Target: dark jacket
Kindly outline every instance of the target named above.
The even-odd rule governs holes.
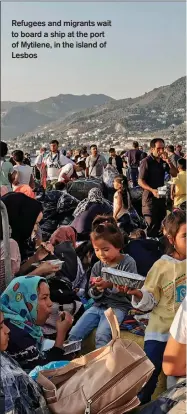
[[[123,172],[122,170],[123,166],[123,162],[121,156],[117,155],[116,155],[115,159],[116,161],[116,166],[119,173],[120,174],[124,173]],[[109,157],[109,161],[108,161],[111,166],[112,164],[112,157]]]

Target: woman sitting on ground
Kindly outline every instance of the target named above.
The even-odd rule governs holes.
[[[45,279],[37,276],[22,276],[13,280],[8,286],[1,296],[1,306],[6,324],[10,330],[10,337],[7,352],[20,364],[22,368],[29,371],[33,369],[38,365],[44,365],[49,362],[64,359],[62,347],[67,332],[71,326],[73,321],[71,315],[65,312],[65,319],[61,322],[60,315],[56,325],[56,332],[57,330],[55,345],[48,351],[42,353],[43,335],[41,327],[44,325],[51,312],[52,304],[50,297],[50,293],[48,285]]]
[[[75,250],[76,244],[76,232],[69,226],[61,226],[51,235],[50,241],[54,247],[54,253],[57,258],[63,262],[61,269],[57,272],[55,277],[51,278],[49,281],[50,292],[53,303],[51,315],[47,320],[45,325],[43,328],[44,335],[51,339],[56,332],[56,320],[58,317],[59,307],[62,307],[64,311],[68,310],[74,317],[75,323],[83,313],[84,309],[77,290],[81,289],[80,296],[84,294],[83,290],[86,282],[84,284],[85,273],[83,269],[82,264]]]
[[[0,312],[0,349],[1,353],[0,364],[1,379],[0,390],[0,412],[6,414],[15,413],[13,414],[18,414],[22,413],[27,414],[49,414],[49,412],[44,399],[41,392],[40,388],[37,383],[30,378],[17,363],[14,359],[13,359],[5,352],[8,346],[10,330],[4,323],[4,317],[2,312]]]
[[[110,203],[106,200],[103,197],[101,190],[97,188],[94,188],[89,191],[87,198],[80,202],[74,212],[74,216],[75,218],[71,224],[71,225],[76,231],[79,239],[85,240],[89,240],[89,235],[91,231],[91,226],[93,221],[98,214],[112,214],[112,207]]]
[[[10,242],[10,253],[12,276],[13,277],[17,274],[34,274],[36,273],[31,266],[34,263],[43,260],[45,257],[54,252],[53,246],[49,243],[41,243],[39,247],[32,256],[28,259],[26,252],[27,242],[28,239],[34,231],[36,234],[39,223],[43,217],[42,210],[42,205],[38,201],[31,199],[23,194],[16,194],[12,192],[1,198],[7,209],[10,227],[11,227],[10,232],[11,236],[9,240]],[[2,222],[0,219],[0,245],[1,249],[0,260],[0,293],[5,289],[5,277],[4,254],[3,231],[2,226]],[[59,270],[59,267],[46,262],[41,264],[37,269],[37,273],[40,276],[50,274]],[[21,257],[27,260],[21,264]]]

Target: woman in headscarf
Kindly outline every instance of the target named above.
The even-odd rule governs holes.
[[[75,230],[70,226],[60,226],[52,235],[50,239],[51,244],[54,246],[62,242],[70,241],[75,249],[76,247],[76,237]]]
[[[0,390],[0,412],[6,414],[18,414],[22,413],[27,414],[50,414],[47,407],[39,385],[35,381],[30,378],[28,374],[24,372],[22,368],[18,365],[16,361],[8,355],[5,351],[7,350],[9,339],[10,329],[5,325],[3,313],[0,310],[0,349],[1,353],[0,364],[1,379]]]
[[[94,219],[97,215],[106,215],[112,213],[112,207],[110,203],[106,200],[103,197],[101,190],[97,188],[93,188],[88,192],[88,197],[79,203],[74,213],[75,218],[71,224],[71,225],[76,231],[78,235],[79,240],[88,240],[91,229],[92,223]]]
[[[35,246],[33,242],[33,254],[28,260],[27,251],[27,243],[33,231],[39,224],[43,216],[42,213],[42,206],[38,201],[31,199],[25,195],[20,193],[18,194],[11,192],[1,198],[7,209],[10,227],[10,253],[12,277],[17,274],[36,274],[34,270],[31,267],[33,263],[38,262],[47,257],[50,253],[53,254],[54,250],[51,243],[41,243],[40,247],[35,252]],[[5,288],[5,274],[4,251],[2,221],[0,217],[0,294]],[[48,262],[41,264],[37,269],[37,274],[42,276],[59,271],[59,266],[55,266]],[[25,258],[25,262],[21,264],[21,263]]]
[[[33,230],[36,223],[38,224],[42,218],[42,207],[41,203],[35,200],[28,197],[24,194],[11,192],[3,196],[1,199],[6,206],[9,220],[9,224],[12,230],[12,238],[18,243],[22,259],[25,257],[26,242],[31,236]]]
[[[1,296],[1,308],[6,322],[6,326],[10,329],[9,342],[7,350],[10,355],[20,364],[22,368],[30,371],[38,365],[44,365],[49,362],[64,359],[63,355],[62,346],[67,332],[71,326],[73,321],[71,315],[65,312],[65,318],[62,322],[60,315],[56,325],[56,340],[54,346],[48,351],[42,353],[43,337],[41,326],[44,325],[51,312],[52,304],[50,297],[49,287],[45,279],[38,276],[22,276],[13,280],[6,289]]]

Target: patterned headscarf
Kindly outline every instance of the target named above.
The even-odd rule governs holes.
[[[35,338],[40,345],[43,335],[41,327],[36,325],[37,316],[38,296],[38,286],[41,281],[46,282],[46,279],[38,276],[29,275],[27,276],[21,276],[14,279],[10,283],[1,296],[0,301],[0,308],[4,315],[4,320],[9,319],[11,323],[30,334],[34,338]]]
[[[83,212],[87,210],[91,203],[102,204],[103,204],[106,202],[103,197],[101,190],[98,188],[93,188],[89,191],[88,196],[89,197],[80,202],[74,212],[74,217],[76,217],[80,215]]]

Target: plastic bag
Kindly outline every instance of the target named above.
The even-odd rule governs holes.
[[[114,180],[116,176],[119,176],[119,174],[115,167],[109,164],[105,169],[103,173],[103,181],[107,188],[113,188],[113,186]]]
[[[40,371],[47,370],[55,369],[63,367],[69,364],[69,361],[54,361],[56,362],[51,362],[43,366],[36,366],[29,374],[30,377],[34,380],[36,380]]]
[[[79,202],[76,198],[69,194],[65,193],[63,193],[59,199],[57,205],[57,210],[58,214],[66,213],[69,212],[74,211],[77,206]]]
[[[70,182],[67,185],[67,190],[69,194],[75,197],[80,201],[81,201],[89,196],[88,195],[89,191],[93,188],[99,188],[102,192],[103,190],[103,186],[102,181],[96,178],[93,179],[81,178],[80,179]]]

